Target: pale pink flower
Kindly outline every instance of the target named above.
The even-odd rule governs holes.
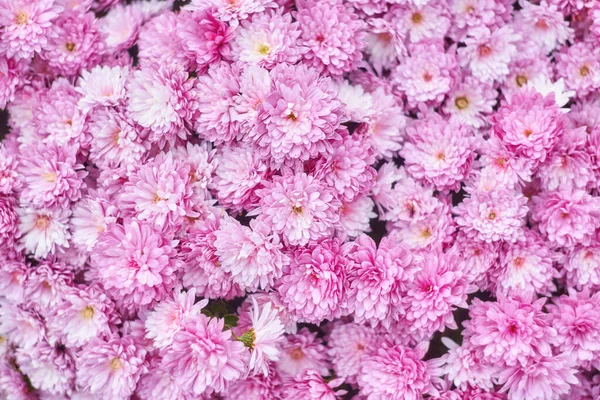
[[[340,322],[335,324],[328,337],[327,343],[328,347],[328,354],[331,358],[333,368],[337,376],[344,378],[347,383],[356,383],[356,377],[359,373],[361,362],[366,353],[377,345],[377,337],[374,330],[366,326],[359,325],[353,322],[347,323]]]
[[[266,377],[269,373],[269,362],[275,362],[279,360],[280,349],[277,344],[283,340],[284,327],[278,315],[278,311],[272,307],[272,302],[265,302],[261,309],[255,297],[252,297],[252,307],[249,311],[249,317],[251,321],[251,328],[238,338],[250,351],[249,369],[255,373],[261,372]]]
[[[195,304],[196,290],[193,288],[186,292],[183,291],[179,288],[175,288],[172,298],[168,298],[158,303],[153,310],[146,317],[144,323],[146,332],[145,337],[153,340],[155,347],[159,349],[165,348],[171,345],[175,334],[180,331],[187,321],[195,316],[200,314],[202,309],[208,304],[207,298]]]
[[[543,313],[542,309],[545,299],[540,299],[531,304],[508,298],[500,297],[497,302],[483,302],[475,297],[469,311],[470,319],[463,322],[465,341],[469,342],[474,350],[478,352],[478,357],[484,362],[494,365],[502,366],[525,365],[529,360],[552,355],[551,344],[557,334],[555,329],[551,326],[549,315]]]
[[[342,395],[346,394],[346,390],[333,390],[343,383],[343,378],[337,378],[326,383],[316,370],[308,370],[293,378],[289,378],[283,382],[280,397],[283,400],[294,400],[302,398],[308,400],[333,400],[340,399]]]
[[[8,58],[4,56],[0,56],[0,107],[4,108],[15,99],[15,95],[17,91],[25,82],[25,73],[29,64],[26,61],[22,60],[16,60],[13,58]]]
[[[11,59],[14,55],[18,59],[29,59],[33,57],[35,53],[40,53],[42,49],[47,44],[47,40],[50,35],[52,24],[63,8],[55,4],[54,0],[41,0],[37,1],[17,0],[4,0],[0,2],[0,24],[3,28],[0,38],[0,52],[5,54]]]
[[[597,242],[593,241],[590,246],[584,246],[578,245],[571,251],[567,254],[563,267],[566,274],[567,283],[568,287],[572,287],[581,290],[587,288],[591,290],[595,290],[600,289],[600,249]]]
[[[189,59],[189,55],[185,50],[183,41],[177,35],[183,31],[180,24],[182,20],[181,16],[171,11],[166,11],[152,18],[142,26],[137,43],[139,49],[138,58],[141,66],[153,65],[154,63],[164,64],[168,63],[183,68],[189,68],[193,66],[194,62]],[[164,4],[168,4],[168,2],[160,2]],[[139,2],[138,4],[148,4]],[[192,43],[188,41],[185,43]]]
[[[103,34],[106,47],[108,52],[118,53],[127,50],[135,44],[142,25],[144,21],[144,14],[142,9],[133,4],[117,4],[115,7],[111,8],[107,14],[99,20],[99,31]]]
[[[43,209],[39,210],[31,207],[19,208],[18,212],[20,217],[21,222],[19,228],[21,235],[20,241],[22,245],[28,253],[32,253],[37,258],[41,258],[45,257],[50,253],[54,254],[59,247],[68,248],[71,235],[69,231],[68,223],[71,212],[69,209]]]
[[[141,309],[151,307],[157,302],[167,297],[169,291],[175,286],[176,280],[175,273],[179,265],[175,258],[176,254],[173,243],[147,223],[133,221],[125,221],[124,225],[112,224],[107,229],[99,238],[92,253],[93,269],[94,274],[102,285],[106,292],[119,306],[132,313]]]
[[[19,347],[24,348],[30,348],[35,345],[44,338],[45,332],[45,328],[43,322],[35,315],[3,299],[0,303],[0,336]]]
[[[142,373],[147,371],[146,352],[141,345],[129,336],[119,338],[116,334],[104,340],[100,339],[92,339],[82,350],[77,360],[77,385],[94,395],[103,398],[109,398],[117,400],[124,400],[130,398]]]
[[[600,87],[600,48],[594,47],[591,42],[582,42],[575,43],[571,46],[563,46],[560,51],[556,56],[557,62],[556,64],[557,76],[564,78],[566,86],[571,89],[576,91],[577,97],[581,98],[599,89]]]
[[[378,217],[374,210],[375,204],[369,195],[356,198],[350,202],[343,202],[340,211],[340,222],[341,228],[337,231],[352,238],[358,237],[362,234],[367,233],[371,231],[370,220]]]
[[[484,82],[491,83],[502,79],[509,74],[509,64],[517,56],[517,49],[516,44],[522,37],[518,34],[514,32],[510,26],[506,25],[499,28],[491,30],[486,27],[480,27],[471,30],[471,32],[465,40],[466,47],[460,48],[457,51],[461,65],[469,69],[474,77]]]
[[[223,21],[228,23],[232,26],[237,26],[241,21],[249,18],[249,16],[258,13],[262,13],[271,8],[275,8],[276,4],[273,0],[237,0],[233,1],[227,0],[193,0],[190,4],[185,7],[193,11],[203,10],[208,7],[217,7],[216,15]]]
[[[65,349],[60,349],[49,345],[46,341],[42,341],[33,347],[28,349],[19,349],[16,353],[16,360],[22,373],[26,375],[35,389],[46,391],[55,395],[69,395],[73,391],[75,380],[75,361],[71,352]]]
[[[339,220],[339,209],[341,205],[333,190],[317,179],[310,175],[302,173],[293,175],[275,176],[272,182],[265,182],[265,188],[256,191],[261,198],[259,208],[252,212],[258,215],[258,221],[265,224],[275,232],[282,235],[284,243],[294,245],[305,245],[310,241],[314,241],[331,235]]]
[[[600,298],[597,294],[590,296],[590,291],[577,292],[569,289],[569,295],[562,295],[547,306],[551,319],[552,326],[556,329],[557,335],[554,339],[559,352],[575,357],[575,365],[583,365],[587,362],[592,361],[600,354]]]
[[[14,304],[21,304],[24,300],[24,286],[29,273],[29,268],[24,262],[13,260],[7,260],[0,256],[0,261],[3,265],[0,269],[0,291],[2,297]]]
[[[546,54],[554,50],[557,46],[565,43],[572,35],[572,30],[562,14],[555,5],[542,1],[540,5],[524,2],[520,11],[516,13],[514,23],[519,29],[525,38],[532,41],[540,47],[542,54]]]
[[[498,377],[499,384],[505,384],[500,391],[508,391],[508,400],[519,400],[524,399],[537,400],[558,399],[560,395],[568,393],[571,385],[577,384],[578,380],[575,375],[577,371],[574,361],[569,354],[554,355],[556,356],[549,355],[531,359],[524,365],[518,364],[507,367],[499,372]]]
[[[413,350],[400,344],[392,346],[385,342],[363,357],[358,378],[358,384],[362,393],[367,400],[392,400],[396,399],[413,400],[418,400],[428,393],[435,394],[437,390],[431,385],[429,367],[422,359],[426,350],[422,346]]]
[[[109,196],[103,191],[98,192],[90,190],[85,198],[76,203],[73,207],[73,215],[70,221],[71,229],[73,236],[73,243],[83,251],[87,252],[91,251],[97,240],[100,234],[104,232],[109,224],[116,222],[119,213],[118,209],[114,203],[110,201]]]
[[[81,76],[78,80],[78,85],[75,90],[83,96],[78,100],[78,105],[85,114],[94,107],[99,106],[115,106],[120,104],[125,97],[125,84],[129,71],[127,67],[119,67],[97,66],[89,71],[82,71]]]
[[[325,239],[304,248],[300,248],[292,253],[290,264],[279,281],[277,287],[281,300],[291,314],[297,317],[298,321],[305,322],[318,323],[324,319],[333,320],[341,315],[341,307],[345,297],[345,287],[347,264],[346,259],[341,249],[341,242],[337,239]]]
[[[526,205],[527,199],[517,191],[508,189],[486,191],[476,190],[454,209],[457,224],[467,236],[490,243],[502,240],[513,242],[522,237],[525,219],[528,209]]]
[[[454,121],[471,126],[474,128],[481,128],[488,124],[486,116],[492,113],[498,93],[491,85],[480,82],[471,76],[467,76],[461,83],[450,92],[442,110],[450,117],[450,121]]]
[[[532,216],[532,220],[540,231],[554,247],[563,247],[572,248],[577,244],[585,246],[590,244],[596,230],[600,225],[600,217],[597,198],[591,196],[583,190],[575,189],[571,191],[562,190],[542,193],[532,198],[534,206]]]
[[[257,223],[251,223],[250,227],[243,226],[237,221],[230,217],[226,217],[220,222],[220,227],[215,233],[215,254],[218,258],[223,270],[231,274],[233,280],[243,289],[250,291],[255,291],[259,289],[267,289],[273,286],[276,279],[280,278],[284,269],[289,263],[288,257],[281,251],[283,246],[280,241],[279,235],[270,233],[265,227]]]
[[[354,69],[362,57],[361,51],[364,37],[363,29],[363,23],[354,12],[340,0],[299,0],[296,5],[298,12],[294,15],[298,22],[301,33],[299,44],[303,52],[303,57],[307,64],[313,66],[321,72],[333,75],[341,75]]]
[[[92,339],[110,335],[120,319],[116,313],[112,302],[98,286],[90,286],[80,289],[73,288],[66,291],[59,302],[46,317],[46,321],[50,341],[53,345],[57,341],[67,346],[78,347],[84,345]]]
[[[297,334],[292,334],[286,335],[284,341],[280,343],[280,350],[279,359],[276,363],[277,368],[280,373],[285,376],[297,376],[308,370],[313,370],[322,375],[329,375],[329,362],[327,356],[327,349],[323,344],[321,339],[316,337],[316,334],[311,332],[305,327],[300,330]]]
[[[164,64],[159,65],[153,64],[131,73],[127,85],[127,110],[132,119],[141,126],[151,130],[149,137],[150,142],[156,142],[162,147],[168,142],[172,143],[177,138],[186,139],[192,115],[193,81],[188,79],[188,73],[175,66]]]
[[[74,277],[74,273],[71,266],[58,262],[53,263],[44,263],[30,270],[24,288],[25,303],[43,316],[45,316],[55,308],[65,295],[73,283]]]
[[[187,320],[180,331],[175,334],[172,345],[162,350],[161,354],[163,358],[162,363],[168,373],[174,377],[183,390],[192,392],[197,395],[205,393],[209,394],[214,391],[219,392],[224,391],[230,382],[238,379],[243,376],[246,366],[246,353],[244,345],[240,342],[232,339],[232,331],[223,329],[224,319],[213,318],[211,319],[201,314]]]

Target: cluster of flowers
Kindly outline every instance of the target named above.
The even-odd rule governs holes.
[[[0,146],[0,399],[111,399],[170,400],[180,399],[533,400],[600,399],[600,99],[600,0],[369,0],[131,0],[0,0],[0,108],[6,108],[10,132]],[[456,318],[464,308],[465,321]]]

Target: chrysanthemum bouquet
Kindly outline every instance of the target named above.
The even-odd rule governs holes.
[[[0,146],[0,400],[79,400],[338,400],[600,400],[600,0],[0,0],[0,105],[4,138]]]

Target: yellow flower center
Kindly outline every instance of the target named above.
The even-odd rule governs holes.
[[[50,217],[45,215],[38,215],[35,221],[35,227],[40,230],[43,230],[47,229],[50,224]]]
[[[27,23],[29,19],[28,18],[27,14],[23,11],[19,11],[15,16],[15,20],[16,24],[21,25],[23,25]]]
[[[66,47],[67,51],[72,52],[74,51],[76,46],[75,44],[71,42],[67,42],[65,45],[65,49]]]
[[[116,371],[122,368],[122,363],[120,359],[118,358],[113,358],[109,363],[110,368],[114,371]]]
[[[469,102],[467,98],[463,96],[459,97],[458,96],[455,100],[455,104],[456,106],[459,110],[463,110],[467,108],[469,104]]]
[[[259,51],[258,52],[264,56],[266,56],[270,53],[271,49],[268,45],[264,44],[260,45],[257,50]]]
[[[518,87],[522,87],[527,84],[528,80],[528,78],[524,75],[517,75],[515,79]]]
[[[81,311],[81,313],[84,319],[91,319],[94,315],[95,312],[93,307],[88,305]]]
[[[415,12],[414,14],[413,12],[411,19],[413,23],[418,24],[422,22],[423,21],[423,17],[421,13]]]

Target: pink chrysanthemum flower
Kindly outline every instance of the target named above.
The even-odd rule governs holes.
[[[227,0],[192,0],[191,4],[186,7],[193,11],[203,10],[208,7],[217,7],[216,15],[223,21],[226,22],[235,27],[239,25],[240,21],[247,19],[253,14],[262,13],[271,8],[275,8],[276,4],[273,0],[237,0],[233,1]]]
[[[87,146],[88,136],[86,132],[86,117],[83,111],[78,107],[78,103],[80,96],[72,85],[65,79],[60,78],[53,82],[51,88],[41,96],[40,101],[32,111],[33,115],[33,122],[36,128],[36,139],[30,140],[29,144],[34,146],[38,144],[40,136],[47,143],[55,143],[62,147],[69,145],[69,147]],[[75,147],[72,151],[78,150]]]
[[[64,12],[54,22],[52,33],[42,55],[51,70],[59,74],[70,77],[76,75],[83,69],[89,69],[97,64],[104,51],[105,44],[99,31],[96,24],[96,19],[93,13]]]
[[[57,306],[73,283],[74,277],[72,267],[58,262],[51,264],[43,264],[31,269],[26,280],[24,288],[25,303],[30,307],[42,315],[45,316]]]
[[[283,400],[294,400],[302,398],[308,400],[333,400],[340,399],[342,395],[348,393],[344,390],[334,390],[343,383],[343,378],[337,378],[326,383],[316,370],[308,370],[293,378],[289,378],[283,382],[280,397]]]
[[[515,400],[526,399],[537,400],[556,399],[560,396],[568,393],[571,386],[577,384],[578,380],[575,375],[577,371],[572,358],[569,354],[554,355],[556,356],[549,355],[531,359],[526,363],[507,367],[499,372],[498,377],[499,384],[505,384],[500,391],[508,391],[507,400]]]
[[[371,328],[353,323],[344,323],[340,322],[335,324],[328,337],[328,354],[331,358],[332,365],[337,376],[344,378],[347,383],[356,383],[356,377],[359,373],[361,362],[364,357],[371,349],[377,345],[377,337],[375,331]]]
[[[8,103],[14,101],[16,92],[25,82],[25,75],[28,65],[26,61],[19,60],[19,61],[12,58],[8,58],[0,55],[0,107],[5,108]]]
[[[515,185],[531,181],[532,175],[533,161],[526,157],[520,157],[509,151],[501,141],[494,136],[481,143],[480,151],[481,155],[479,161],[482,168],[473,186],[473,190],[481,190],[488,191],[493,189],[504,188],[510,189],[515,188]]]
[[[295,65],[279,64],[271,73],[273,89],[259,110],[259,124],[255,130],[251,132],[249,138],[255,142],[261,149],[264,156],[270,154],[274,162],[281,163],[286,160],[298,159],[305,162],[312,157],[331,152],[332,147],[330,142],[340,136],[336,132],[341,112],[341,105],[336,98],[333,86],[329,78],[321,77],[317,71],[302,64]]]
[[[135,340],[128,336],[121,338],[114,335],[106,339],[93,339],[83,348],[77,360],[77,385],[92,394],[101,398],[108,398],[122,400],[128,399],[133,393],[141,374],[146,372],[147,364],[145,360],[146,352]]]
[[[514,242],[523,236],[523,227],[525,223],[525,217],[528,211],[527,198],[517,191],[509,189],[501,189],[497,190],[485,191],[476,190],[453,210],[457,216],[456,223],[466,235],[489,243],[502,240]]]
[[[298,12],[294,15],[300,26],[301,33],[299,44],[303,52],[303,57],[306,62],[320,71],[333,75],[341,75],[354,69],[356,64],[362,59],[361,51],[364,37],[363,29],[363,23],[351,9],[343,4],[341,0],[326,0],[322,1],[310,0],[297,1]]]
[[[217,150],[211,150],[211,146],[206,143],[200,144],[193,144],[188,142],[185,147],[181,145],[170,150],[174,153],[175,158],[190,165],[190,180],[196,194],[201,195],[205,195],[208,188],[212,181],[215,169],[217,168],[218,162],[214,157]]]
[[[278,283],[278,291],[282,301],[290,313],[296,316],[299,321],[317,323],[325,319],[331,320],[341,315],[341,306],[345,296],[346,260],[341,251],[341,242],[336,239],[325,239],[307,248],[299,249],[294,253],[289,267]]]
[[[578,245],[570,252],[566,256],[563,268],[565,272],[568,287],[572,287],[581,290],[586,288],[594,291],[600,289],[600,248],[595,240],[590,246],[584,246]]]
[[[372,94],[374,107],[372,115],[358,128],[357,133],[363,135],[373,150],[377,159],[385,158],[390,160],[402,147],[405,137],[404,129],[407,123],[405,112],[397,103],[395,98],[391,95],[385,92],[383,88],[379,87]]]
[[[326,157],[322,157],[316,161],[314,168],[316,178],[321,179],[331,187],[335,188],[340,199],[349,202],[362,193],[368,193],[375,180],[376,170],[370,166],[374,163],[375,159],[371,151],[365,150],[368,146],[365,139],[359,136],[344,136],[344,140],[334,145],[333,153]]]
[[[390,13],[398,15],[399,25],[405,30],[405,34],[411,43],[416,43],[426,40],[438,40],[443,39],[451,25],[451,19],[446,7],[434,2],[430,2],[427,4],[418,5],[412,4],[407,4],[398,8],[390,10]]]
[[[569,28],[568,22],[564,20],[563,14],[559,12],[555,5],[549,4],[544,0],[539,6],[528,2],[524,2],[520,11],[515,14],[514,25],[518,26],[524,37],[532,41],[539,46],[542,53],[546,54],[555,49],[558,45],[562,45],[569,39],[572,34],[572,29]]]
[[[3,265],[0,269],[0,291],[3,297],[14,304],[21,304],[24,300],[24,286],[30,270],[28,266],[23,262],[12,260],[7,260],[0,256],[0,261]]]
[[[502,297],[496,302],[483,302],[475,297],[469,311],[470,319],[462,323],[466,329],[463,333],[465,339],[478,353],[480,359],[490,365],[507,366],[522,364],[533,358],[552,355],[551,344],[557,333],[551,325],[549,316],[541,311],[546,299],[540,299],[532,304]]]
[[[77,105],[86,113],[93,108],[97,106],[114,106],[119,105],[125,96],[125,84],[129,71],[127,67],[119,67],[97,66],[89,71],[82,71],[81,77],[78,81],[78,86],[75,90],[82,95]]]
[[[272,182],[265,182],[265,188],[257,191],[261,199],[259,208],[254,211],[260,222],[265,224],[275,232],[282,235],[284,243],[294,245],[305,245],[309,242],[330,236],[339,220],[339,209],[341,205],[334,192],[322,182],[309,175],[303,173],[294,175],[282,176],[275,176]]]
[[[402,300],[406,312],[404,318],[409,325],[408,329],[414,334],[427,337],[437,331],[444,331],[446,327],[453,329],[458,329],[452,312],[458,307],[463,308],[468,307],[466,302],[469,284],[459,267],[458,259],[456,255],[452,253],[445,254],[440,251],[423,254],[423,259],[417,264],[413,280],[406,284],[407,291]]]
[[[292,23],[292,18],[290,13],[273,12],[254,16],[251,22],[243,20],[241,28],[237,31],[233,47],[234,59],[247,64],[255,64],[265,68],[271,69],[280,63],[294,64],[300,58],[300,51],[295,43],[300,35],[297,22]]]
[[[87,174],[83,165],[77,163],[76,156],[76,148],[70,147],[60,147],[54,144],[29,147],[20,160],[20,173],[25,184],[22,194],[22,201],[29,203],[38,208],[68,207],[70,203],[78,200],[81,196],[81,190],[84,186],[83,179]]]
[[[0,250],[13,244],[18,236],[19,231],[18,227],[19,219],[16,209],[16,201],[9,197],[0,196]]]
[[[357,12],[370,16],[384,12],[386,10],[387,6],[386,2],[381,0],[348,0],[347,3],[351,5]]]
[[[232,278],[241,288],[249,291],[264,290],[272,287],[276,279],[280,278],[283,270],[289,263],[289,259],[281,250],[283,246],[280,242],[279,235],[269,233],[268,229],[260,224],[251,223],[250,227],[243,226],[237,221],[230,217],[226,217],[220,222],[220,227],[215,233],[215,254],[218,258],[223,270],[231,274]]]
[[[236,400],[242,398],[246,400],[256,400],[273,399],[278,397],[281,389],[281,378],[276,370],[271,365],[269,367],[267,376],[260,374],[255,375],[233,382],[229,387],[227,392],[222,394],[224,400]]]
[[[406,58],[405,62],[398,66],[395,71],[394,80],[398,87],[406,96],[410,107],[415,109],[418,103],[424,103],[434,106],[440,105],[455,83],[458,73],[458,64],[455,55],[451,53],[447,53],[438,44],[425,42],[414,46],[411,50],[411,56]]]
[[[384,68],[392,70],[397,64],[399,59],[403,59],[407,56],[407,52],[404,33],[400,27],[388,18],[371,18],[367,20],[367,33],[365,39],[365,46],[364,51],[375,70],[380,74]]]
[[[25,0],[4,0],[0,2],[0,26],[3,26],[2,32],[0,36],[0,53],[5,53],[7,57],[11,58],[14,56],[18,59],[31,59],[35,53],[40,53],[42,49],[46,44],[52,28],[53,22],[63,9],[52,0],[27,1]]]
[[[450,122],[454,121],[471,126],[474,128],[481,128],[487,125],[486,116],[493,112],[493,108],[496,103],[497,91],[490,85],[480,82],[471,76],[467,76],[461,83],[450,92],[443,108],[444,112],[450,117]]]
[[[458,261],[459,265],[458,269],[462,271],[467,281],[476,283],[481,288],[487,287],[486,274],[496,262],[498,255],[498,245],[494,243],[489,243],[480,241],[474,238],[469,237],[459,232],[455,240],[452,251],[456,251],[459,257]]]
[[[198,295],[209,298],[219,298],[230,299],[234,297],[243,295],[244,291],[233,280],[231,273],[226,272],[221,269],[219,260],[216,254],[215,239],[216,241],[216,232],[219,228],[219,220],[207,220],[202,226],[190,229],[187,236],[182,241],[180,245],[180,254],[183,262],[182,271],[182,282],[185,287],[192,287],[196,289]]]
[[[156,142],[163,148],[166,142],[174,142],[177,137],[184,139],[188,136],[187,130],[192,114],[192,93],[193,81],[188,79],[188,73],[175,66],[164,64],[162,65],[151,65],[133,72],[127,84],[127,110],[132,119],[141,126],[151,130],[149,137],[150,142]]]
[[[233,211],[237,212],[244,209],[249,210],[255,208],[258,204],[260,200],[256,193],[256,189],[262,187],[262,183],[267,177],[269,173],[269,169],[265,163],[259,156],[253,147],[246,145],[236,145],[234,146],[225,146],[220,148],[216,155],[217,167],[212,178],[213,182],[210,186],[216,193],[216,197],[222,205]]]
[[[192,67],[194,63],[185,50],[183,41],[177,35],[183,31],[180,27],[182,20],[179,14],[167,10],[151,19],[142,26],[137,43],[139,49],[138,58],[141,66],[148,66],[156,63],[163,64],[170,64],[186,69]]]
[[[70,222],[73,235],[73,243],[82,250],[87,252],[92,250],[100,234],[104,232],[109,224],[116,222],[118,214],[118,209],[114,203],[109,200],[109,196],[103,191],[98,192],[90,190],[87,196],[73,206],[73,214]]]
[[[377,215],[374,210],[375,205],[372,199],[368,195],[356,198],[350,202],[343,202],[340,211],[340,222],[341,228],[338,229],[342,237],[348,236],[352,238],[355,238],[365,233],[371,232],[370,220],[377,217]]]
[[[166,237],[147,224],[134,220],[125,222],[123,226],[116,224],[111,224],[99,238],[92,253],[92,258],[95,274],[108,295],[112,297],[115,302],[129,312],[133,312],[148,307],[165,298],[170,290],[174,287],[176,279],[175,274],[178,266],[173,245]]]
[[[431,114],[423,120],[419,120],[407,128],[406,132],[409,139],[400,153],[404,160],[407,172],[416,179],[426,184],[432,185],[439,191],[460,189],[460,183],[468,174],[475,155],[473,151],[475,146],[475,138],[470,129],[463,125],[447,122],[436,114]]]
[[[26,375],[35,389],[46,391],[55,395],[69,395],[74,388],[75,378],[75,363],[73,356],[69,350],[56,348],[49,345],[46,341],[42,341],[30,349],[19,349],[16,353],[16,360],[22,373]]]
[[[515,33],[510,26],[506,25],[496,29],[491,30],[486,27],[480,27],[472,30],[468,37],[465,40],[466,47],[457,50],[461,66],[469,68],[473,76],[481,81],[490,83],[500,80],[509,74],[509,64],[514,59],[517,54],[517,48],[515,44],[521,39],[521,35]]]
[[[214,391],[220,392],[225,390],[229,382],[239,379],[244,374],[246,358],[246,353],[244,344],[231,338],[232,334],[230,330],[223,330],[224,320],[215,318],[210,319],[203,315],[198,315],[187,320],[180,331],[175,334],[172,345],[161,351],[163,358],[162,362],[165,368],[177,381],[184,390],[192,392],[197,395],[205,393],[209,394]]]
[[[119,317],[115,312],[113,303],[109,300],[100,288],[96,286],[89,286],[81,289],[70,289],[65,292],[57,306],[52,308],[46,319],[49,338],[53,345],[56,340],[67,346],[78,347],[84,345],[92,339],[109,335],[119,321]]]
[[[141,376],[136,388],[136,394],[138,398],[149,400],[192,400],[200,398],[195,396],[190,392],[184,390],[178,383],[176,379],[167,372],[161,362],[161,358],[157,357],[151,359],[147,373]],[[204,400],[203,396],[201,399]]]
[[[238,338],[250,351],[249,370],[257,374],[261,372],[266,378],[269,374],[269,361],[277,362],[279,359],[280,350],[277,344],[283,340],[284,326],[281,322],[277,309],[272,307],[272,302],[265,302],[261,309],[255,297],[251,297],[252,303],[252,307],[248,313],[251,324],[250,329]]]
[[[193,60],[199,69],[203,70],[223,59],[230,60],[232,55],[231,43],[234,37],[234,29],[230,27],[224,22],[218,20],[215,15],[216,9],[212,8],[206,8],[204,10],[181,14],[178,19],[176,36],[177,34],[187,57],[191,60]]]
[[[202,309],[208,304],[208,300],[204,299],[194,305],[195,301],[196,292],[193,288],[186,292],[180,290],[180,288],[175,288],[172,298],[166,299],[155,306],[154,310],[147,315],[145,320],[146,338],[152,339],[156,348],[161,349],[165,348],[171,345],[175,334],[180,331],[187,321],[194,316],[200,314]]]
[[[146,221],[163,230],[179,227],[185,217],[195,217],[199,215],[193,210],[194,194],[190,182],[190,166],[174,159],[173,154],[169,153],[161,153],[154,159],[141,166],[129,176],[129,181],[124,184],[119,198],[123,207],[134,214],[138,219]]]
[[[4,300],[0,300],[0,336],[17,346],[23,348],[30,348],[35,345],[44,338],[45,330],[43,322],[35,315],[15,305]]]
[[[575,365],[582,365],[595,359],[600,353],[600,298],[597,294],[590,296],[589,291],[577,292],[570,290],[568,296],[564,294],[547,306],[551,319],[552,326],[556,329],[558,334],[555,339],[556,346],[561,353],[571,355],[576,359]]]
[[[68,248],[71,236],[68,227],[68,222],[71,212],[69,209],[43,209],[39,210],[31,207],[19,208],[18,212],[21,220],[19,227],[22,245],[28,253],[32,253],[35,258],[45,258],[49,253],[54,254],[57,248],[61,247]]]
[[[556,68],[558,76],[564,78],[567,87],[576,91],[578,97],[584,97],[600,88],[600,49],[597,47],[593,47],[591,42],[578,42],[569,47],[564,46],[556,56],[557,59]]]
[[[222,62],[208,69],[208,73],[200,76],[195,82],[196,103],[195,107],[199,114],[194,122],[194,128],[202,138],[217,144],[232,142],[240,132],[240,123],[236,117],[235,106],[235,96],[240,92],[239,81],[239,70],[236,64],[232,65]]]
[[[512,244],[505,244],[501,250],[497,268],[491,272],[497,295],[501,294],[506,296],[520,299],[524,301],[532,301],[536,298],[536,294],[548,296],[557,289],[552,280],[560,276],[553,265],[555,257],[541,237],[534,232],[527,230],[524,239]]]
[[[576,189],[571,191],[559,191],[545,192],[533,197],[533,207],[532,220],[537,226],[540,231],[554,247],[563,247],[572,248],[577,244],[586,246],[591,243],[594,233],[600,225],[599,203],[597,198],[590,195],[586,191]]]
[[[260,105],[265,102],[272,89],[270,72],[268,70],[253,64],[249,65],[242,69],[239,79],[239,92],[234,99],[235,103],[234,108],[236,115],[236,121],[240,122],[241,137],[243,137],[257,126],[259,122]]]
[[[425,393],[436,394],[436,389],[431,385],[429,367],[422,359],[426,351],[422,346],[413,350],[400,344],[392,346],[384,342],[370,353],[365,355],[362,360],[358,377],[358,384],[362,393],[367,400],[391,400],[395,399],[420,400]]]
[[[279,361],[276,363],[278,371],[284,376],[297,376],[308,370],[314,370],[319,374],[324,376],[329,374],[329,362],[327,356],[327,349],[323,344],[322,340],[316,337],[316,334],[311,332],[305,327],[296,334],[287,335],[284,340],[280,345]]]
[[[574,188],[581,189],[585,189],[592,184],[595,180],[592,161],[589,152],[591,146],[587,147],[584,140],[579,142],[567,143],[561,147],[550,156],[546,163],[541,165],[538,172],[542,187],[546,190],[569,189]]]
[[[476,352],[471,347],[468,341],[460,346],[450,339],[442,336],[441,341],[448,348],[448,352],[438,359],[430,361],[429,364],[436,369],[439,374],[446,375],[448,380],[453,383],[456,387],[463,390],[467,390],[470,386],[489,390],[493,389],[493,378],[496,371],[495,367],[480,360]]]
[[[91,136],[90,151],[90,160],[96,164],[99,168],[117,167],[121,164],[127,164],[131,165],[139,162],[147,151],[150,145],[142,139],[141,129],[133,124],[123,113],[111,108],[102,107],[96,109],[91,113],[89,123],[89,131]]]
[[[371,326],[376,326],[381,322],[387,325],[391,322],[390,317],[395,317],[403,311],[400,292],[404,290],[404,286],[411,277],[410,265],[412,260],[410,255],[405,248],[397,243],[390,237],[383,238],[378,249],[372,238],[362,234],[354,242],[350,242],[344,245],[343,253],[349,258],[347,270],[347,294],[344,307],[347,312],[353,314],[354,320],[358,323],[368,322]]]
[[[142,9],[133,4],[118,4],[109,11],[104,17],[99,20],[99,31],[103,34],[107,52],[118,53],[126,51],[135,44],[141,27],[144,21],[144,14]]]
[[[504,80],[503,94],[507,97],[511,97],[515,93],[528,86],[528,82],[545,77],[549,77],[554,76],[553,66],[547,58],[536,55],[527,55],[525,56],[520,56],[510,64],[510,72]]]
[[[4,143],[0,143],[0,194],[5,195],[10,195],[21,189],[21,182],[18,171],[18,166],[20,162],[18,155],[13,153],[5,147]]]
[[[514,95],[500,107],[497,113],[492,116],[494,134],[504,143],[508,150],[519,156],[525,156],[536,162],[543,162],[559,141],[563,133],[565,125],[565,117],[556,104],[552,95],[543,96],[533,89],[525,89]]]

